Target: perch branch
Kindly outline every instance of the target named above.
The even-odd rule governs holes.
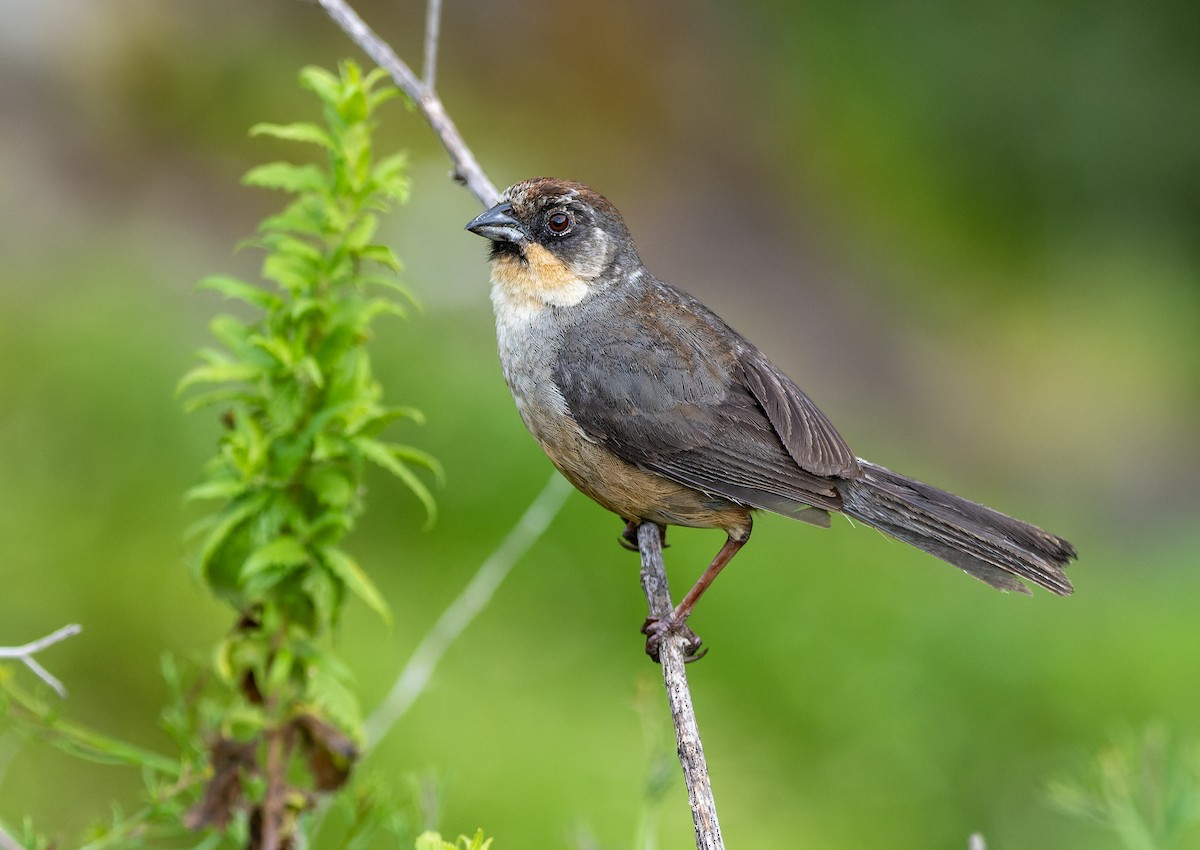
[[[83,629],[78,623],[63,627],[44,637],[21,646],[13,647],[0,647],[0,659],[18,659],[63,698],[67,695],[65,686],[32,657],[37,653],[50,646],[60,642],[79,633]]]
[[[659,650],[667,696],[676,733],[678,755],[683,772],[693,815],[697,850],[724,850],[707,767],[692,702],[685,669],[686,638],[678,634],[669,634]],[[661,618],[669,616],[673,608],[666,576],[659,530],[653,523],[643,523],[638,528],[638,543],[642,563],[641,580],[651,616]]]
[[[499,197],[497,189],[484,173],[431,86],[435,74],[429,68],[431,55],[436,60],[436,48],[430,49],[428,35],[426,41],[427,81],[420,80],[408,65],[342,0],[317,0],[331,18],[375,63],[388,72],[396,84],[420,110],[444,146],[454,165],[451,177],[467,187],[485,208],[495,204]],[[440,11],[440,3],[432,2],[429,11],[430,17]],[[426,30],[433,29],[436,43],[436,22]]]

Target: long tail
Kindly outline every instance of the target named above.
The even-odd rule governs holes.
[[[1007,591],[1030,592],[1019,579],[1026,579],[1057,594],[1066,596],[1074,590],[1062,568],[1077,555],[1073,546],[1064,539],[986,507],[861,460],[862,477],[837,484],[846,514],[954,565],[995,588]]]

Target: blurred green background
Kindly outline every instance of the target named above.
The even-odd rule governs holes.
[[[541,172],[590,182],[622,208],[651,270],[701,297],[806,387],[860,454],[1036,522],[1071,539],[1081,552],[1074,598],[1002,596],[923,554],[841,521],[829,533],[768,516],[692,624],[713,649],[690,673],[726,839],[730,847],[960,847],[978,829],[994,848],[1114,848],[1114,839],[1049,807],[1045,784],[1081,768],[1114,732],[1161,720],[1182,742],[1200,738],[1200,574],[1200,5],[1009,2],[689,2],[576,4],[473,0],[446,4],[438,88],[487,171],[501,186]],[[0,646],[20,643],[75,621],[86,631],[41,659],[70,687],[66,715],[149,746],[168,746],[155,724],[166,691],[157,672],[160,653],[201,656],[231,620],[189,577],[180,538],[190,515],[180,500],[218,436],[213,415],[184,415],[173,392],[220,301],[192,287],[207,272],[255,275],[257,256],[232,250],[282,199],[237,183],[250,165],[302,151],[245,134],[252,123],[313,118],[315,102],[294,84],[299,67],[358,55],[313,3],[44,0],[4,4],[0,65]],[[368,763],[395,781],[433,771],[442,790],[440,828],[453,835],[483,825],[502,848],[567,846],[581,830],[611,849],[633,845],[652,764],[672,748],[657,672],[643,655],[636,557],[616,547],[620,521],[577,495],[449,656],[424,695]],[[419,504],[380,475],[366,522],[350,543],[397,613],[391,629],[356,602],[338,640],[370,708],[383,696],[412,648],[542,486],[551,469],[518,420],[495,362],[484,246],[461,227],[477,210],[421,120],[398,105],[387,114],[381,145],[412,151],[414,199],[387,227],[427,310],[412,322],[381,325],[375,357],[392,401],[423,408],[429,424],[397,435],[436,454],[448,469],[438,526],[424,533]],[[140,786],[131,772],[81,763],[0,732],[0,819],[30,817],[67,843]],[[359,9],[412,63],[420,63],[420,4],[371,2]],[[719,532],[674,531],[667,563],[679,593],[721,544]],[[688,847],[692,830],[681,782],[674,782],[659,814],[663,847]]]

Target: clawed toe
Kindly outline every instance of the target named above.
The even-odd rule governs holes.
[[[619,545],[628,550],[633,551],[640,551],[638,540],[638,533],[639,523],[630,520],[626,525],[622,533],[618,539]],[[663,549],[670,548],[666,541],[666,530],[665,526],[660,526],[660,538]]]
[[[641,632],[647,636],[645,653],[655,662],[660,662],[662,642],[672,634],[683,636],[686,642],[683,648],[685,663],[690,663],[700,659],[707,653],[708,647],[702,647],[702,641],[686,624],[678,622],[672,615],[664,618],[650,617],[642,624]]]

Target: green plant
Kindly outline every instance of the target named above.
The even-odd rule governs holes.
[[[1200,822],[1200,750],[1173,743],[1164,727],[1152,726],[1139,736],[1126,736],[1103,749],[1094,759],[1085,777],[1058,781],[1050,786],[1051,801],[1062,811],[1097,824],[1113,832],[1127,850],[1166,850],[1182,846],[1186,837],[1196,838],[1193,828]]]
[[[297,195],[281,213],[266,220],[254,244],[266,251],[261,273],[273,290],[223,276],[207,278],[201,285],[258,308],[260,315],[249,322],[224,314],[213,320],[212,331],[224,348],[201,351],[202,364],[184,376],[179,389],[213,385],[187,402],[190,409],[222,405],[225,429],[217,453],[189,498],[219,500],[220,506],[193,526],[201,541],[195,565],[203,579],[238,610],[238,623],[217,652],[216,673],[227,699],[207,750],[210,775],[203,800],[189,812],[188,825],[223,827],[243,815],[271,847],[289,841],[297,814],[313,806],[312,793],[334,791],[345,782],[360,750],[360,713],[341,665],[322,643],[338,619],[348,593],[356,595],[384,618],[390,617],[380,593],[341,542],[363,511],[364,468],[372,462],[399,478],[419,497],[432,521],[435,501],[411,466],[438,471],[437,462],[416,448],[380,440],[382,430],[397,419],[420,419],[413,409],[385,404],[366,349],[372,323],[379,315],[403,315],[411,297],[396,279],[401,264],[389,248],[374,242],[379,213],[408,197],[408,186],[400,154],[374,162],[371,140],[373,112],[397,93],[378,70],[364,77],[353,63],[344,64],[340,76],[306,67],[299,80],[323,102],[325,124],[259,124],[251,132],[317,145],[328,153],[328,166],[275,162],[251,170],[244,182]]]
[[[321,99],[325,124],[256,125],[252,133],[318,146],[326,155],[325,165],[272,162],[249,171],[244,182],[294,194],[282,212],[265,220],[252,244],[265,252],[262,286],[226,276],[207,277],[200,285],[250,306],[250,319],[219,314],[210,327],[221,347],[204,348],[198,364],[178,384],[189,410],[217,407],[223,427],[217,450],[188,499],[216,503],[191,529],[196,577],[234,608],[235,624],[213,654],[212,667],[185,674],[169,659],[163,669],[172,698],[163,722],[180,750],[177,760],[144,751],[59,719],[56,709],[21,689],[0,667],[0,709],[25,729],[78,756],[140,767],[145,777],[147,801],[133,813],[115,807],[111,824],[99,826],[87,837],[87,848],[130,846],[158,834],[179,834],[181,826],[207,833],[200,846],[231,845],[268,850],[294,846],[307,814],[340,789],[329,830],[342,838],[325,846],[359,847],[380,828],[411,839],[403,804],[365,783],[345,789],[362,747],[360,710],[343,665],[328,647],[347,598],[355,595],[386,620],[390,615],[380,592],[341,543],[364,510],[364,471],[373,463],[399,479],[416,495],[432,523],[436,503],[416,467],[441,475],[436,461],[418,449],[383,439],[384,430],[399,420],[421,421],[418,411],[385,403],[366,348],[378,316],[405,316],[414,299],[398,281],[400,262],[390,249],[374,241],[379,215],[409,196],[402,155],[375,160],[370,137],[376,108],[397,94],[378,71],[364,75],[349,61],[335,74],[316,68],[304,68],[299,81]],[[22,843],[36,847],[41,840],[26,825]]]

